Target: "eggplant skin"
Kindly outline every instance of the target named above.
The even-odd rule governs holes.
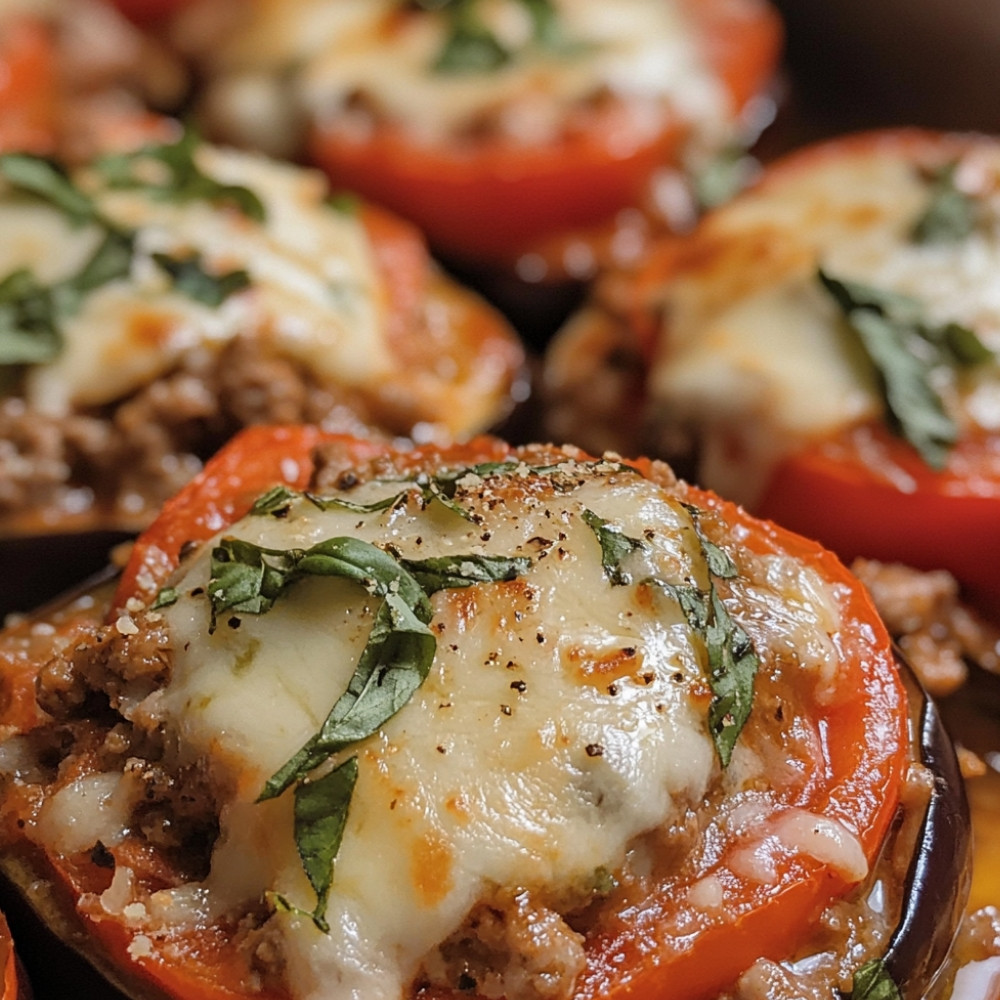
[[[66,894],[62,892],[38,857],[8,851],[0,855],[0,903],[15,928],[19,961],[27,975],[19,977],[18,1000],[49,1000],[67,995],[68,984],[72,984],[72,1000],[176,1000],[142,982],[124,977],[121,969],[113,965],[84,927]]]
[[[933,788],[907,875],[902,914],[885,956],[886,967],[906,999],[925,996],[946,960],[966,907],[970,891],[972,842],[970,813],[964,783],[953,745],[935,703],[923,690],[898,650],[896,654],[909,695],[919,759],[934,777]]]

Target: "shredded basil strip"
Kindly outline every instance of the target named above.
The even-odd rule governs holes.
[[[631,576],[622,569],[621,563],[630,554],[645,547],[641,540],[628,536],[620,529],[587,508],[583,510],[582,518],[594,533],[600,545],[602,556],[602,564],[605,574],[612,585],[617,586],[628,585],[631,581]]]
[[[713,696],[708,715],[709,727],[721,765],[726,768],[731,760],[736,743],[752,709],[755,680],[760,661],[750,638],[742,627],[732,619],[716,589],[715,578],[730,579],[738,574],[736,564],[728,554],[705,536],[698,522],[698,508],[682,504],[690,512],[710,578],[707,592],[691,584],[673,584],[654,577],[646,582],[660,588],[676,601],[690,628],[704,640],[707,657],[707,677]]]
[[[252,506],[249,512],[250,516],[283,516],[288,510],[292,503],[296,501],[302,494],[284,485],[277,485],[259,497]]]
[[[835,278],[820,270],[819,280],[841,309],[847,322],[879,376],[890,428],[914,446],[924,461],[933,468],[942,469],[958,436],[958,426],[946,411],[942,398],[932,384],[932,373],[943,368],[967,368],[995,358],[971,329],[956,323],[935,326],[923,319],[921,306],[916,300],[859,283]]]
[[[167,586],[160,589],[153,602],[150,606],[150,610],[153,611],[171,606],[177,602],[179,598],[179,594],[176,588]]]
[[[250,274],[244,269],[238,269],[219,274],[212,274],[205,270],[201,256],[197,253],[178,258],[162,253],[153,253],[152,258],[172,279],[176,289],[191,299],[213,308],[218,307],[232,294],[250,285]]]
[[[479,555],[460,556],[434,557],[421,560],[400,559],[401,564],[411,573],[428,595],[444,589],[464,588],[477,583],[504,582],[512,581],[532,567],[528,557],[506,557]]]
[[[902,1000],[902,994],[887,969],[883,959],[873,959],[861,966],[854,974],[851,992],[847,994],[840,993],[844,1000]]]
[[[100,215],[92,199],[74,184],[61,164],[45,157],[32,154],[15,152],[0,155],[0,174],[15,188],[41,197],[62,211],[76,224],[100,219]]]
[[[351,757],[321,777],[303,781],[296,787],[294,795],[294,838],[303,869],[318,900],[310,918],[323,933],[331,929],[324,915],[333,880],[335,859],[341,845],[351,800],[358,775],[357,757]]]
[[[120,189],[139,189],[164,200],[183,202],[201,200],[213,203],[230,203],[250,219],[259,222],[266,221],[266,210],[262,201],[252,190],[242,185],[224,183],[203,172],[197,163],[195,154],[200,142],[199,134],[187,128],[180,138],[173,142],[147,145],[134,151],[104,155],[96,164],[109,187]],[[168,177],[162,181],[150,179],[142,169],[143,161],[153,161],[165,167]]]
[[[930,198],[929,204],[913,226],[911,237],[914,242],[923,244],[961,241],[971,235],[976,228],[978,217],[978,205],[975,199],[957,188],[955,180],[958,164],[953,162],[937,170],[931,177]]]
[[[699,544],[711,575],[723,579],[734,579],[738,574],[738,568],[730,555],[706,536],[701,528],[699,518],[702,510],[692,504],[682,503],[681,505],[690,515]]]
[[[56,358],[64,346],[59,321],[77,309],[81,298],[93,289],[113,280],[128,276],[131,267],[132,237],[116,230],[109,230],[77,274],[50,285],[42,285],[28,269],[15,270],[0,281],[0,365],[45,363]]]
[[[56,308],[51,288],[40,284],[31,272],[25,269],[19,269],[6,276],[0,283],[0,364],[5,365],[45,363],[56,357],[62,348],[62,339],[56,319]]]
[[[432,67],[434,71],[444,74],[469,74],[493,72],[507,65],[520,55],[504,45],[483,22],[478,13],[479,0],[420,0],[420,6],[429,10],[440,10],[448,20],[448,34],[443,47]],[[573,51],[564,36],[558,11],[552,0],[519,0],[531,20],[532,28],[531,44],[553,51]]]

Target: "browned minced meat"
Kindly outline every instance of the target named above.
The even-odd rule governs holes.
[[[139,523],[196,473],[204,459],[242,426],[258,423],[318,423],[329,428],[362,433],[370,416],[358,400],[320,387],[299,367],[286,359],[262,354],[252,338],[237,338],[217,356],[189,357],[181,368],[110,407],[56,417],[39,414],[14,395],[0,402],[0,520],[35,511],[53,522],[96,506],[126,524]]]
[[[585,963],[582,934],[574,932],[559,913],[538,901],[529,890],[498,890],[474,907],[460,928],[428,956],[414,986],[415,993],[431,985],[469,992],[485,998],[517,997],[521,1000],[562,1000],[572,994],[572,988]]]
[[[966,680],[968,660],[991,672],[1000,673],[1000,630],[986,621],[961,601],[958,583],[950,573],[943,571],[924,572],[902,565],[859,559],[852,564],[852,569],[868,589],[888,629],[928,691],[935,696],[950,694]]]
[[[218,830],[216,795],[204,764],[198,760],[180,765],[170,760],[170,748],[162,744],[153,694],[170,679],[169,642],[160,617],[154,612],[108,625],[93,625],[79,641],[48,662],[39,673],[36,686],[39,705],[52,720],[30,731],[25,737],[43,771],[54,761],[56,772],[47,791],[51,792],[83,773],[118,770],[141,787],[131,825],[147,844],[170,853],[174,866],[180,865],[186,878],[203,877],[208,868],[209,852]]]

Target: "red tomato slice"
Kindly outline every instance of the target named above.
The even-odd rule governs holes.
[[[4,916],[0,913],[0,967],[3,971],[3,988],[0,1000],[18,1000],[19,994],[19,980],[17,962],[15,958],[14,945],[9,926]]]
[[[57,84],[53,42],[49,32],[42,22],[26,17],[7,19],[0,30],[0,150],[26,150],[36,152],[49,152],[55,141],[57,109]]]
[[[1000,437],[985,437],[961,440],[950,454],[947,467],[938,473],[923,463],[913,449],[880,425],[866,425],[849,430],[834,440],[820,442],[781,463],[759,505],[759,513],[823,542],[849,561],[858,556],[891,562],[896,560],[924,570],[948,569],[966,589],[968,597],[986,614],[1000,621],[1000,578],[992,556],[1000,550]]]
[[[628,898],[587,935],[587,964],[574,1000],[669,998],[673,1000],[709,1000],[761,956],[780,960],[806,939],[822,908],[852,887],[835,865],[792,851],[777,858],[774,878],[758,881],[741,874],[740,851],[747,845],[734,839],[723,844],[715,860],[664,878],[637,899]],[[819,694],[815,681],[792,675],[779,679],[759,676],[755,714],[767,711],[762,705],[779,706],[811,729],[824,758],[801,785],[785,790],[782,809],[793,807],[838,823],[855,832],[870,866],[874,862],[896,810],[899,791],[909,756],[907,699],[898,678],[888,637],[864,589],[833,554],[814,543],[749,515],[709,493],[691,489],[691,502],[718,512],[739,531],[747,548],[758,554],[790,553],[813,568],[825,582],[836,585],[842,624],[833,637],[840,662],[836,691]],[[149,596],[177,563],[184,540],[204,540],[241,515],[261,492],[278,483],[303,487],[311,470],[310,452],[321,442],[336,442],[347,462],[370,460],[389,447],[305,428],[255,428],[235,438],[171,504],[138,541],[116,597],[119,606],[132,595]],[[139,963],[176,997],[186,1000],[221,1000],[230,996],[225,985],[212,989],[213,948],[198,944],[190,971],[160,972],[162,962]],[[421,449],[397,460],[417,465],[428,451],[450,465],[502,459],[510,450],[498,440],[485,438],[448,450]],[[707,909],[693,901],[695,885],[709,876],[727,889],[727,906]],[[99,931],[119,953],[128,946],[124,931],[104,928]],[[651,466],[643,460],[635,465],[647,475]]]
[[[355,190],[415,221],[438,250],[460,259],[510,264],[522,253],[568,231],[583,230],[609,222],[620,209],[644,203],[652,174],[663,165],[675,165],[687,130],[679,120],[671,120],[653,137],[638,137],[622,105],[613,102],[606,108],[593,110],[574,131],[547,145],[527,145],[494,135],[436,145],[416,144],[402,128],[381,124],[362,137],[318,124],[310,141],[310,157],[326,171],[336,185]],[[750,10],[723,0],[686,1],[685,10],[703,43],[708,60],[725,85],[735,107],[742,107],[772,73],[780,43],[780,28],[775,14],[763,4]]]

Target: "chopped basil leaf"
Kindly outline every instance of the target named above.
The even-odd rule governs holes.
[[[231,295],[247,287],[250,283],[250,276],[246,270],[239,269],[219,274],[211,274],[205,270],[199,254],[191,254],[181,258],[175,258],[163,253],[153,253],[152,258],[172,279],[177,290],[193,300],[213,308],[219,306]]]
[[[503,582],[514,580],[520,574],[527,572],[531,566],[531,559],[524,557],[506,557],[479,555],[435,557],[422,560],[400,559],[401,563],[415,578],[428,595],[443,589],[467,587],[476,583]]]
[[[389,592],[376,613],[371,633],[346,690],[334,705],[319,731],[267,781],[259,796],[260,801],[278,796],[335,753],[371,735],[406,704],[426,677],[434,658],[436,647],[435,637],[426,625],[431,615],[410,607],[397,593]]]
[[[485,26],[481,24],[471,11],[471,3],[456,4],[448,37],[433,67],[434,71],[444,74],[474,74],[494,71],[509,63],[511,54]]]
[[[552,0],[521,0],[522,4],[526,9],[532,21],[534,40],[541,46],[552,49],[559,49],[566,44],[558,11]]]
[[[709,711],[709,724],[720,760],[724,768],[728,766],[739,735],[752,709],[754,684],[759,661],[750,638],[740,626],[733,622],[713,585],[710,590],[710,604],[711,612],[705,634],[709,660],[709,683],[714,695]]]
[[[734,579],[738,574],[738,570],[734,561],[728,553],[709,539],[702,530],[699,521],[700,509],[693,505],[685,503],[681,505],[687,510],[691,517],[701,550],[705,558],[711,575],[723,579]]]
[[[51,289],[38,283],[29,270],[19,269],[6,276],[0,283],[0,364],[6,365],[46,363],[58,355],[63,345],[56,321],[56,308]]]
[[[737,567],[729,555],[705,536],[698,522],[699,508],[682,504],[690,512],[710,578],[707,592],[691,584],[672,584],[656,578],[645,581],[660,588],[677,602],[691,630],[704,641],[707,658],[707,677],[713,696],[708,715],[709,726],[720,762],[724,768],[729,764],[737,741],[752,709],[755,679],[760,660],[747,633],[731,618],[715,586],[714,579],[730,579],[737,575]]]
[[[74,185],[61,165],[47,158],[25,153],[8,153],[0,155],[0,174],[17,189],[42,197],[65,213],[75,224],[99,219],[99,213],[91,198]]]
[[[177,202],[202,200],[212,203],[230,203],[250,219],[262,223],[266,217],[266,210],[260,198],[246,186],[223,183],[204,173],[197,163],[195,155],[200,140],[194,131],[188,130],[175,142],[147,145],[133,152],[109,154],[101,159],[97,165],[110,188],[142,189],[154,196]],[[151,179],[143,168],[145,161],[153,161],[165,168],[169,176],[163,181]]]
[[[277,485],[257,499],[249,511],[250,516],[265,516],[269,515],[280,516],[287,512],[290,505],[302,495],[298,492],[284,485]]]
[[[932,374],[943,367],[962,368],[982,363],[994,357],[972,330],[955,323],[936,326],[924,321],[920,304],[914,299],[854,282],[841,280],[819,271],[819,280],[840,307],[847,322],[879,376],[890,427],[915,447],[925,462],[933,468],[940,469],[946,464],[948,453],[958,438],[958,426],[945,409],[943,400],[932,383]]]
[[[134,235],[112,228],[108,228],[103,239],[77,275],[68,282],[73,291],[80,295],[84,295],[103,285],[115,280],[126,278],[130,275],[135,241]]]
[[[601,548],[603,569],[611,584],[617,586],[628,585],[632,578],[622,569],[621,564],[626,557],[633,552],[644,548],[644,542],[626,535],[622,530],[603,519],[589,509],[584,509],[582,516],[584,521],[592,530],[597,538]]]
[[[154,601],[150,606],[150,610],[156,610],[173,605],[179,600],[179,594],[175,587],[164,587],[159,590]]]
[[[228,537],[222,539],[211,553],[211,573],[208,590],[212,613],[210,632],[214,632],[218,616],[229,610],[252,614],[264,614],[296,577],[303,550],[288,550],[268,549],[234,538]]]
[[[332,193],[326,198],[325,202],[328,207],[341,214],[349,216],[357,216],[362,206],[362,201],[355,193],[341,191]]]
[[[297,850],[305,873],[317,897],[316,905],[311,915],[316,927],[326,933],[330,929],[325,917],[326,906],[333,878],[334,861],[340,847],[352,796],[358,775],[357,757],[352,757],[321,777],[303,781],[296,787],[294,795],[294,833]]]
[[[478,15],[479,0],[447,0],[435,3],[430,0],[421,0],[420,6],[430,10],[440,10],[448,20],[448,37],[433,67],[438,73],[459,74],[483,73],[495,71],[510,63],[518,54],[505,46],[489,29]],[[532,23],[531,44],[553,51],[570,52],[578,48],[569,44],[564,36],[558,10],[552,0],[520,0]]]
[[[308,500],[321,510],[342,509],[358,513],[374,513],[391,508],[403,502],[407,494],[403,492],[391,495],[367,504],[359,503],[339,496],[321,497],[308,492],[304,494]]]
[[[978,207],[975,199],[958,189],[954,183],[958,164],[953,162],[936,171],[931,177],[930,202],[913,227],[912,238],[915,243],[957,242],[971,235],[977,224]]]
[[[882,959],[873,959],[860,967],[854,974],[851,992],[847,994],[840,994],[845,1000],[902,1000],[902,995],[898,987],[893,980]]]

